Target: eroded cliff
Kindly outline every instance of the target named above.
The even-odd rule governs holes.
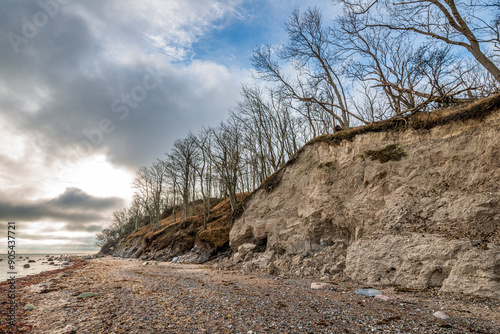
[[[440,287],[444,291],[453,291],[500,298],[500,110],[497,96],[458,110],[436,112],[394,122],[374,125],[314,140],[300,150],[289,163],[244,201],[230,232],[230,245],[234,252],[232,262],[247,271],[260,270],[275,274],[332,278],[336,276],[372,285],[398,285],[411,288]]]

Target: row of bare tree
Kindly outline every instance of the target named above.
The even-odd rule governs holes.
[[[214,127],[203,128],[197,134],[189,133],[185,138],[177,140],[166,157],[138,170],[133,186],[136,191],[131,206],[115,212],[113,226],[98,234],[98,244],[115,239],[148,223],[157,230],[163,213],[172,212],[176,220],[176,207],[182,206],[182,220],[194,212],[195,200],[203,203],[203,218],[206,225],[212,198],[229,198],[233,211],[237,205],[237,193],[250,192],[284,164],[308,139],[346,127],[457,104],[492,94],[500,89],[500,72],[498,65],[500,54],[500,6],[498,0],[334,0],[343,13],[327,27],[320,10],[312,7],[302,13],[295,9],[285,26],[290,40],[280,47],[265,46],[256,49],[251,61],[259,77],[258,85],[242,87],[241,98],[230,112],[230,118]]]
[[[496,0],[334,0],[342,14],[327,27],[319,8],[309,8],[304,12],[294,11],[285,26],[290,40],[280,47],[264,46],[256,49],[252,60],[260,78],[273,83],[282,98],[289,98],[301,108],[312,105],[321,113],[329,114],[335,124],[346,127],[410,113],[453,105],[489,95],[499,90],[500,82],[500,70],[498,64],[500,53],[500,3]]]

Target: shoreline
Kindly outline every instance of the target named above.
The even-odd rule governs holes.
[[[17,323],[15,331],[13,332],[8,323],[7,311],[8,303],[7,297],[9,288],[9,281],[0,281],[0,296],[2,297],[0,301],[0,333],[4,333],[8,334],[12,333],[31,333],[32,329],[30,325],[26,325],[25,323],[27,312],[23,310],[24,304],[17,304],[16,311],[16,319]],[[77,269],[85,265],[85,261],[79,256],[72,256],[67,258],[70,263],[67,267],[57,269],[44,271],[39,273],[20,277],[15,279],[16,289],[16,303],[18,303],[22,293],[22,289],[44,281],[51,278],[51,277],[73,269]],[[30,256],[35,254],[26,254]]]
[[[439,293],[435,290],[421,291],[410,291],[393,287],[383,288],[383,293],[395,299],[386,301],[355,295],[354,290],[364,287],[352,282],[331,282],[327,290],[311,290],[312,279],[280,278],[257,274],[244,275],[233,271],[214,270],[206,266],[189,264],[174,264],[166,262],[151,262],[145,266],[141,260],[104,257],[99,259],[81,260],[73,266],[27,278],[20,285],[20,307],[30,303],[37,307],[32,311],[24,311],[19,314],[23,327],[18,333],[200,333],[246,333],[251,330],[255,333],[333,333],[345,331],[350,333],[381,332],[455,333],[472,332],[493,333],[500,332],[500,300],[461,295]],[[443,321],[432,314],[439,310],[451,317]],[[84,298],[78,297],[85,292],[96,293],[94,297]]]
[[[84,257],[86,255],[59,255],[25,254],[23,255],[16,255],[16,280],[22,278],[29,276],[37,275],[44,272],[51,271],[64,268],[72,264],[70,260],[71,259]],[[8,268],[8,261],[6,255],[0,255],[0,268],[3,270],[0,273],[0,283],[5,282],[11,277],[7,274],[10,270]],[[24,268],[23,265],[29,265],[29,268]]]

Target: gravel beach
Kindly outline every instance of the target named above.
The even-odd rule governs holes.
[[[19,315],[23,324],[22,333],[207,333],[500,333],[500,300],[439,293],[435,290],[416,291],[393,288],[379,289],[394,299],[388,301],[357,295],[353,292],[362,286],[348,282],[332,282],[328,289],[311,290],[312,279],[290,279],[259,275],[243,275],[237,272],[213,270],[209,266],[152,262],[145,266],[143,261],[105,257],[86,261],[66,270],[51,273],[18,288],[18,303],[21,308],[30,303],[37,308]],[[432,314],[439,311],[449,316],[446,321]],[[95,293],[89,296],[80,294]]]

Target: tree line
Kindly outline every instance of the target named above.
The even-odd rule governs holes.
[[[164,159],[157,159],[152,165],[139,168],[134,184],[135,194],[131,206],[114,212],[113,225],[97,234],[97,244],[101,245],[136,230],[145,224],[151,224],[153,230],[158,229],[162,215],[172,212],[175,219],[185,219],[193,213],[195,201],[203,203],[203,221],[206,226],[212,198],[229,198],[233,211],[238,204],[236,194],[252,191],[277,170],[303,145],[314,137],[358,125],[462,104],[500,91],[500,3],[496,0],[333,0],[340,13],[332,22],[325,22],[321,10],[315,7],[293,11],[285,25],[289,40],[281,46],[257,46],[251,59],[256,75],[255,84],[242,86],[240,99],[230,111],[229,118],[216,126],[203,128],[197,133],[189,133],[185,138],[176,140]],[[182,206],[182,217],[175,217],[177,206]]]

